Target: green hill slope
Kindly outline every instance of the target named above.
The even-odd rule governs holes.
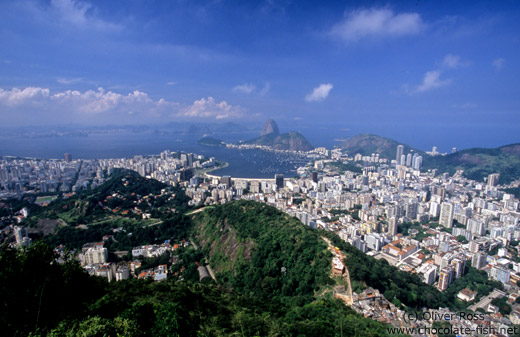
[[[297,220],[267,205],[253,202],[240,201],[230,203],[217,207],[207,209],[196,217],[194,223],[194,236],[217,273],[217,281],[231,285],[235,289],[265,297],[304,296],[312,297],[315,291],[321,286],[331,284],[329,276],[332,255],[327,250],[326,244],[317,234]]]
[[[489,174],[496,173],[500,173],[500,183],[507,183],[520,178],[520,144],[513,144],[496,148],[474,148],[460,151],[445,156],[425,157],[423,163],[423,169],[430,169],[436,168],[443,172],[448,172],[452,174],[459,170],[464,170],[464,177],[478,181],[483,181]]]
[[[349,269],[351,278],[368,286],[378,289],[392,300],[394,297],[407,306],[413,308],[449,306],[451,301],[436,289],[425,284],[415,275],[401,271],[382,260],[375,260],[345,242],[332,232],[311,230],[299,221],[270,206],[250,201],[238,201],[207,209],[197,215],[194,221],[193,233],[209,263],[216,270],[218,283],[226,284],[238,291],[259,296],[284,300],[288,297],[298,297],[310,302],[318,289],[325,289],[333,283],[329,277],[331,257],[321,236],[327,237],[348,256],[345,262]]]

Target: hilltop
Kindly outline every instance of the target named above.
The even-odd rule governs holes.
[[[408,153],[412,151],[421,154],[425,153],[423,151],[413,148],[408,145],[400,143],[392,139],[387,138],[371,134],[360,134],[348,139],[339,145],[339,147],[347,152],[351,157],[358,153],[364,156],[370,156],[372,153],[379,154],[380,158],[395,159],[398,145],[404,145],[404,152]]]
[[[268,134],[273,133],[277,135],[279,134],[279,129],[276,123],[273,119],[268,119],[264,125],[260,134],[260,136],[263,136]]]
[[[250,144],[268,146],[276,150],[305,151],[309,151],[314,148],[302,134],[294,131],[286,133],[280,134],[278,127],[275,121],[270,118],[265,124],[261,132],[259,137],[249,140],[240,142],[239,144]]]
[[[209,262],[217,273],[217,280],[230,284],[236,289],[257,294],[262,297],[271,296],[311,296],[320,286],[333,283],[329,276],[331,256],[324,241],[308,227],[302,225],[298,220],[287,215],[270,206],[253,202],[240,201],[206,209],[195,217],[194,222],[193,234]]]
[[[81,192],[69,197],[60,197],[53,201],[47,206],[39,206],[35,204],[10,200],[6,202],[18,208],[27,207],[30,211],[29,217],[23,221],[30,233],[34,233],[35,238],[42,238],[48,243],[54,246],[62,244],[71,249],[81,248],[85,243],[99,241],[104,235],[111,235],[115,239],[106,243],[107,247],[114,250],[127,250],[138,245],[161,242],[170,239],[182,239],[187,237],[187,231],[189,227],[183,214],[188,208],[188,199],[182,189],[168,186],[154,179],[147,179],[133,171],[125,170],[116,170],[106,182],[94,189]],[[127,233],[134,233],[130,237]],[[117,228],[122,230],[113,230]]]

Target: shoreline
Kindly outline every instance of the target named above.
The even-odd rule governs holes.
[[[237,180],[256,181],[275,181],[275,179],[273,178],[243,178],[235,177],[231,176],[231,179],[237,181]],[[205,173],[207,174],[204,175],[208,178],[213,179],[220,179],[222,176],[213,175]]]
[[[206,169],[202,169],[195,174],[198,174],[207,175],[207,173],[221,169],[225,168],[229,166],[229,163],[227,162],[219,161],[224,164],[222,166],[214,167]]]
[[[223,166],[222,166],[209,169],[203,172],[201,172],[203,176],[204,176],[211,179],[219,179],[224,176],[222,175],[209,174],[210,171],[211,172],[228,167],[230,163],[226,162],[225,161]],[[237,180],[258,181],[275,181],[275,179],[273,178],[242,178],[230,176],[233,180]]]

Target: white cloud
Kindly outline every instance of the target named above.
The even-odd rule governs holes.
[[[166,85],[172,86],[177,84],[177,82],[173,81],[169,81],[165,83],[167,84]]]
[[[22,120],[34,122],[57,123],[82,122],[93,123],[136,122],[147,123],[153,120],[167,121],[173,117],[188,118],[203,118],[214,119],[237,118],[243,117],[244,109],[239,106],[234,106],[224,101],[217,102],[213,97],[202,98],[189,105],[163,99],[152,99],[147,93],[137,90],[123,94],[101,88],[86,91],[68,90],[52,93],[48,88],[28,87],[26,88],[0,89],[0,123],[10,123]]]
[[[505,59],[503,58],[498,58],[494,60],[493,59],[492,65],[496,70],[500,71],[503,67],[505,63]]]
[[[364,38],[375,37],[394,37],[417,34],[423,29],[424,25],[423,21],[418,13],[395,13],[391,10],[386,8],[361,9],[349,12],[345,14],[345,18],[331,29],[330,34],[339,38],[347,42],[354,42]]]
[[[249,94],[253,92],[256,88],[256,86],[252,84],[248,84],[246,83],[244,84],[235,86],[232,90],[234,93],[238,93]]]
[[[322,84],[315,88],[313,90],[310,94],[306,95],[305,99],[307,102],[320,101],[321,101],[328,97],[329,93],[333,87],[333,85],[329,83],[327,84]]]
[[[159,106],[164,104],[165,100],[154,101],[145,93],[137,90],[124,95],[110,91],[106,92],[103,88],[98,88],[98,91],[89,90],[82,93],[78,91],[69,90],[55,94],[50,97],[52,102],[71,108],[77,111],[92,114],[98,114],[110,111],[119,111],[134,112],[138,110],[145,112],[153,113]]]
[[[83,78],[74,78],[70,79],[66,78],[57,78],[56,81],[61,84],[71,84],[81,82],[83,81]]]
[[[266,82],[264,86],[259,93],[260,96],[264,96],[269,92],[271,87],[269,82]]]
[[[29,102],[32,103],[37,103],[41,101],[49,98],[50,91],[46,88],[32,87],[28,87],[23,89],[14,88],[9,90],[0,89],[0,103],[9,106],[15,106]]]
[[[184,109],[176,115],[179,117],[202,118],[212,118],[219,119],[232,118],[243,117],[244,109],[239,106],[233,106],[229,104],[225,101],[218,102],[212,97],[198,99],[190,106]]]
[[[437,70],[432,70],[434,71],[429,71],[425,73],[422,84],[421,84],[416,88],[416,92],[424,92],[437,88],[447,85],[452,81],[450,79],[442,80],[440,79],[441,71]]]
[[[445,67],[454,69],[458,68],[462,65],[460,57],[455,55],[449,54],[444,57],[442,64]]]

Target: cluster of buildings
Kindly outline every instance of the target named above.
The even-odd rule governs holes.
[[[130,274],[127,266],[123,264],[119,265],[108,261],[108,251],[106,247],[104,247],[104,241],[99,242],[89,243],[84,245],[81,251],[78,255],[81,264],[87,271],[91,275],[103,277],[110,281],[116,280],[117,281],[127,279],[129,278]]]
[[[20,197],[24,194],[33,193],[40,193],[69,192],[78,190],[84,187],[91,177],[102,176],[102,172],[98,174],[96,169],[87,163],[83,165],[82,161],[75,161],[67,154],[66,159],[62,160],[23,159],[12,157],[4,157],[0,161],[0,199],[6,199],[14,197]]]
[[[89,274],[106,278],[109,281],[119,281],[127,279],[130,277],[145,278],[151,278],[157,281],[167,278],[168,272],[168,266],[164,264],[147,269],[142,269],[142,259],[162,256],[167,253],[172,253],[180,246],[179,244],[171,245],[168,241],[161,244],[152,244],[144,246],[135,247],[131,250],[132,260],[129,262],[110,262],[107,249],[104,241],[85,244],[77,256],[82,266],[86,269]],[[104,238],[104,240],[110,240],[110,236]],[[118,253],[126,255],[127,251]],[[176,259],[172,255],[171,260]],[[189,243],[185,242],[184,247]]]
[[[144,176],[150,177],[166,183],[174,183],[188,180],[194,176],[194,172],[198,169],[211,168],[219,164],[212,158],[206,158],[200,155],[167,151],[163,151],[160,155],[144,156],[136,156],[132,158],[110,159],[88,159],[74,160],[70,154],[65,154],[64,160],[50,159],[40,159],[4,157],[0,160],[0,200],[32,194],[37,195],[61,192],[66,193],[79,191],[88,187],[96,187],[104,182],[104,177],[115,169],[120,168],[133,170]]]

